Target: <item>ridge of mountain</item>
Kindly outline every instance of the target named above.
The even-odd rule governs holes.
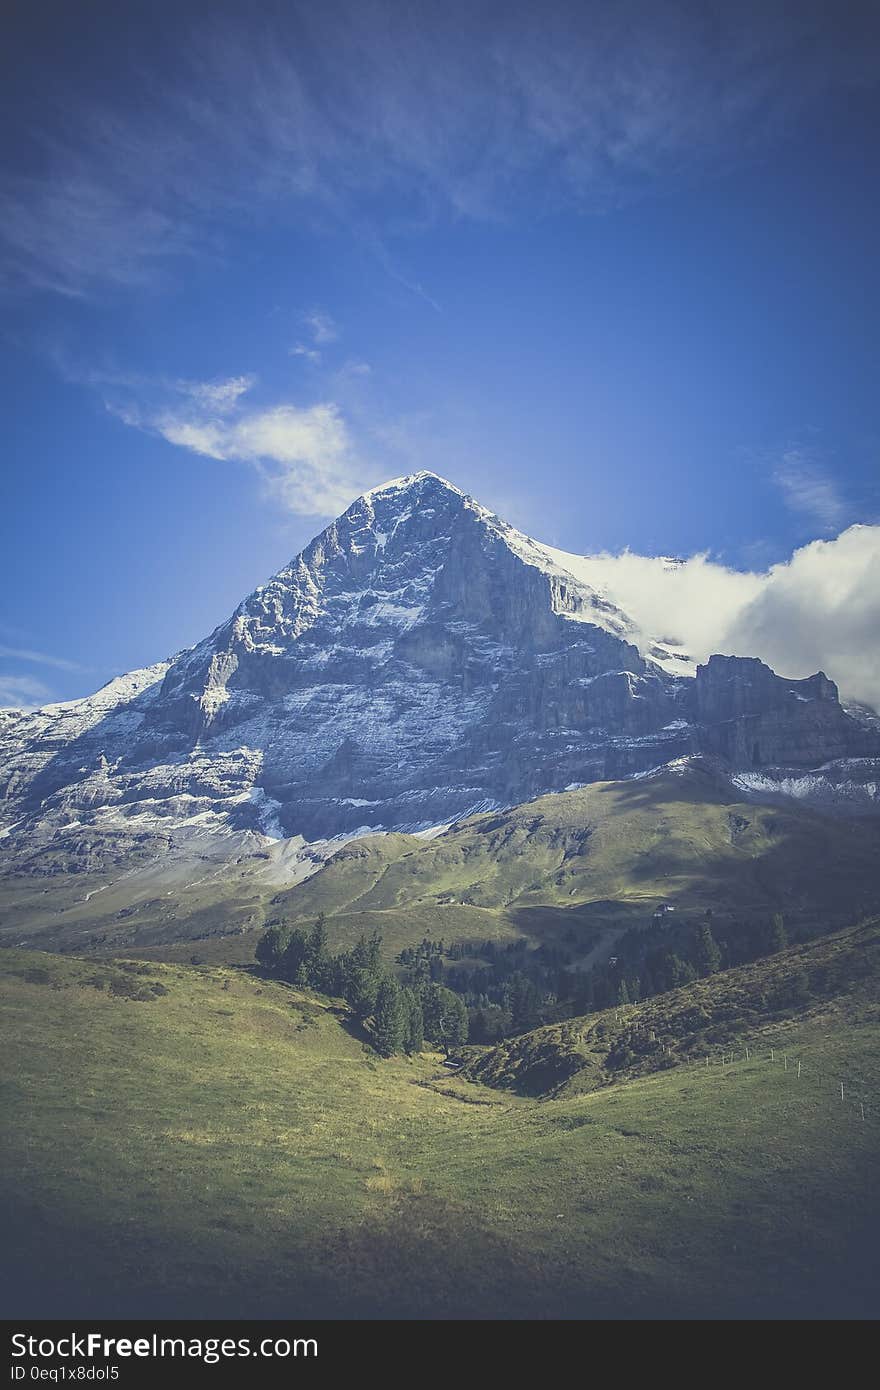
[[[0,714],[0,853],[5,871],[58,872],[58,859],[41,869],[43,851],[64,849],[62,868],[75,870],[165,851],[172,840],[243,834],[316,842],[378,829],[420,831],[578,784],[637,776],[681,758],[710,757],[750,796],[790,795],[848,809],[875,810],[880,804],[880,737],[875,723],[842,709],[835,684],[821,672],[804,680],[786,680],[755,659],[714,655],[691,674],[673,674],[686,655],[666,646],[657,660],[638,649],[636,625],[578,572],[572,558],[530,539],[435,474],[422,471],[366,492],[202,642],[168,660],[118,678],[88,699]]]

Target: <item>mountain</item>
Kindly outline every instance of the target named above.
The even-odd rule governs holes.
[[[638,776],[679,759],[703,756],[732,778],[745,796],[790,794],[859,809],[877,809],[880,741],[875,725],[842,709],[834,683],[821,672],[805,680],[782,679],[759,661],[718,655],[694,670],[686,654],[656,640],[639,649],[632,620],[579,574],[578,559],[530,540],[435,474],[421,472],[366,493],[204,641],[169,660],[113,681],[95,696],[30,712],[3,711],[0,720],[3,867],[9,872],[43,875],[102,870],[230,836],[251,849],[275,838],[303,845],[375,828],[418,832],[575,785]]]
[[[759,661],[716,655],[700,667],[662,633],[644,635],[576,558],[529,540],[431,473],[368,492],[202,643],[168,661],[116,679],[88,700],[0,714],[0,973],[9,1123],[3,1127],[7,1305],[28,1315],[270,1316],[553,1317],[869,1316],[875,1312],[877,996],[880,817],[827,812],[878,809],[880,750],[871,715],[844,711],[830,678],[782,679]],[[518,1035],[467,1049],[458,1073],[429,1051],[379,1058],[372,1026],[346,1005],[255,969],[254,946],[267,925],[312,924],[321,910],[333,952],[378,929],[388,970],[435,975],[463,995],[494,989],[490,961],[550,982]],[[686,947],[708,911],[731,968],[664,993],[652,959]],[[781,908],[793,947],[754,960],[751,938]],[[634,962],[644,1002],[605,1009],[612,983]]]

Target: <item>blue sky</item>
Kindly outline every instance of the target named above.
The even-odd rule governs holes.
[[[532,535],[568,550],[711,556],[726,567],[762,572],[818,541],[828,569],[838,534],[860,522],[861,569],[847,571],[853,593],[876,562],[880,498],[877,324],[880,320],[880,200],[875,133],[880,123],[877,9],[867,5],[701,4],[282,4],[145,6],[114,3],[12,5],[2,87],[1,376],[5,387],[0,703],[30,704],[87,693],[117,672],[149,663],[199,639],[366,486],[425,466],[444,475]],[[859,646],[875,613],[860,615]]]

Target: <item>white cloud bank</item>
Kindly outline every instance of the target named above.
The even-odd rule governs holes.
[[[843,697],[880,707],[880,526],[854,524],[832,540],[815,540],[795,551],[789,561],[777,564],[764,573],[742,572],[725,567],[700,554],[680,562],[632,554],[567,557],[570,569],[609,597],[634,620],[645,643],[666,638],[680,643],[697,661],[704,661],[713,653],[760,657],[782,676],[802,678],[820,669],[838,683]],[[559,561],[563,552],[549,552]]]
[[[763,580],[761,589],[730,621],[722,637],[731,653],[759,655],[783,675],[802,676],[821,668],[838,683],[844,696],[880,707],[880,526],[854,525],[832,540],[816,540],[796,551],[789,562],[773,566]]]

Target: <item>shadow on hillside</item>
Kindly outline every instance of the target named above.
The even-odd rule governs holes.
[[[541,943],[551,944],[573,930],[577,935],[577,940],[587,946],[597,943],[603,931],[650,925],[653,901],[637,902],[604,899],[567,906],[539,905],[512,906],[506,910],[509,919],[521,933]]]
[[[624,1283],[604,1282],[586,1260],[580,1267],[558,1262],[520,1239],[488,1229],[473,1212],[437,1195],[399,1192],[373,1207],[357,1224],[324,1228],[319,1244],[292,1235],[284,1253],[267,1265],[268,1247],[252,1260],[229,1260],[223,1234],[196,1249],[166,1233],[149,1232],[132,1223],[122,1246],[107,1230],[79,1224],[73,1213],[52,1221],[35,1206],[20,1204],[5,1224],[10,1236],[0,1273],[0,1290],[7,1319],[137,1318],[142,1319],[241,1318],[472,1319],[870,1319],[878,1312],[876,1253],[880,1222],[874,1209],[849,1226],[834,1260],[822,1259],[808,1232],[791,1234],[791,1249],[777,1249],[778,1269],[756,1266],[753,1279],[729,1284],[723,1239],[718,1241],[718,1269],[703,1269],[700,1280],[667,1281],[632,1272]]]

